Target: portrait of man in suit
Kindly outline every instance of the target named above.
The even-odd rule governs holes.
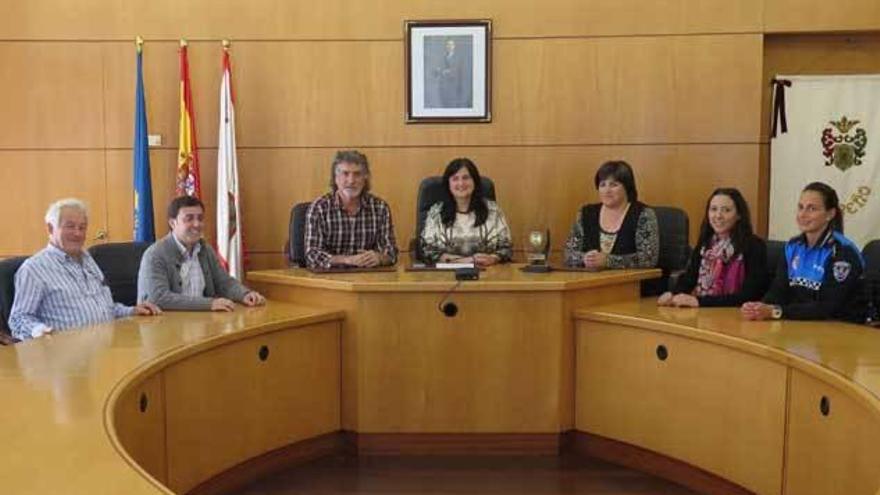
[[[425,61],[425,108],[469,108],[473,106],[473,59],[472,50],[473,42],[471,36],[465,35],[453,36],[426,36],[424,53]]]

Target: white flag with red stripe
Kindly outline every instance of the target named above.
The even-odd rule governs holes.
[[[228,49],[224,49],[223,58],[223,74],[220,92],[220,109],[218,151],[217,190],[217,250],[221,263],[230,275],[240,280],[243,278],[243,248],[241,226],[235,129],[234,99],[230,58]]]

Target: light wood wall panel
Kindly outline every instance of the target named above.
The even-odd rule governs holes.
[[[0,151],[0,200],[3,206],[3,235],[0,239],[0,257],[32,253],[44,247],[48,241],[44,217],[47,208],[51,202],[64,197],[76,197],[85,201],[89,207],[89,239],[93,239],[97,231],[105,227],[107,215],[103,152],[97,151]]]
[[[0,59],[3,65],[0,77],[0,107],[2,114],[0,121],[0,149],[23,148],[55,149],[64,148],[92,149],[103,146],[103,72],[100,45],[91,43],[20,43],[0,42]]]
[[[84,0],[59,6],[59,0],[18,0],[6,6],[0,22],[0,36],[23,39],[130,39],[136,32],[147,38],[175,39],[183,35],[195,39],[245,38],[250,39],[351,39],[402,38],[402,22],[407,19],[490,18],[495,22],[497,36],[593,36],[602,35],[755,32],[761,29],[762,0],[659,0],[648,2],[641,0],[553,0],[542,2],[531,0],[475,0],[467,2],[450,2],[446,0],[384,0],[380,2],[360,2],[349,0],[330,0],[319,2],[300,0],[254,0],[246,4],[233,0],[195,0],[184,2],[172,0],[156,0],[149,2],[110,2],[106,0]]]
[[[238,43],[233,49],[240,146],[261,146],[434,145],[706,142],[755,142],[758,133],[756,119],[742,108],[754,108],[759,100],[761,37],[756,35],[648,37],[585,39],[498,40],[495,45],[494,121],[490,126],[404,125],[403,49],[398,41],[362,42]],[[179,106],[177,43],[163,42],[146,44],[145,75],[150,133],[163,135],[163,147],[176,147]],[[135,60],[132,43],[104,43],[108,147],[131,147]],[[200,146],[216,146],[220,43],[190,43],[190,60]],[[726,78],[715,77],[720,72],[729,72]]]
[[[604,161],[617,158],[627,159],[635,167],[640,198],[653,205],[681,205],[691,217],[693,239],[702,216],[706,197],[715,187],[738,186],[751,205],[757,200],[757,160],[759,144],[741,145],[548,147],[450,148],[386,148],[365,150],[371,164],[373,192],[390,202],[399,246],[404,249],[414,233],[416,196],[420,179],[432,175],[440,175],[448,162],[455,157],[466,156],[478,163],[481,173],[495,180],[499,202],[506,213],[517,245],[522,245],[524,233],[534,226],[545,226],[551,229],[555,249],[560,249],[580,204],[597,199],[593,182],[596,168]],[[310,200],[328,191],[330,165],[334,149],[254,150],[240,151],[241,182],[244,230],[250,248],[259,252],[279,252],[286,240],[290,207],[296,203]]]
[[[820,0],[764,0],[764,30],[769,33],[790,32],[851,31],[880,30],[880,3],[876,0],[838,0],[834,1]]]
[[[179,42],[151,42],[144,45],[144,61],[143,65],[149,133],[162,135],[162,148],[177,149],[179,126]],[[105,60],[104,78],[106,83],[107,121],[106,125],[107,145],[111,148],[131,147],[133,142],[134,103],[136,62],[133,42],[102,43],[102,55]],[[217,142],[222,46],[220,42],[194,42],[188,44],[188,55],[196,121],[198,147],[217,147]],[[233,55],[234,72],[239,72],[235,65],[237,57]],[[263,74],[265,78],[278,77],[274,74]]]
[[[240,146],[294,146],[387,145],[584,144],[690,142],[756,142],[759,124],[753,114],[742,109],[756,107],[760,102],[761,38],[756,35],[657,37],[582,39],[500,40],[495,43],[492,125],[404,125],[403,47],[397,42],[349,43],[244,43],[235,47]]]

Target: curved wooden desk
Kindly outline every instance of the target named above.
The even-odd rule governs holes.
[[[880,333],[867,327],[833,322],[743,322],[736,308],[698,309],[658,308],[651,299],[578,312],[577,344],[576,429],[580,448],[589,453],[644,469],[652,467],[639,459],[616,456],[610,439],[683,461],[760,494],[817,495],[875,495],[880,483]],[[663,462],[652,464],[658,474],[665,475]],[[694,484],[710,491],[711,482]]]
[[[640,280],[659,276],[659,270],[625,270],[594,273],[580,272],[523,273],[517,265],[500,265],[484,270],[479,281],[467,281],[457,285],[452,272],[409,272],[405,271],[319,275],[300,269],[249,272],[248,281],[271,299],[294,301],[313,306],[343,310],[346,314],[342,332],[342,427],[352,433],[360,452],[408,453],[450,451],[558,452],[559,432],[573,428],[573,310],[613,301],[638,299]],[[447,293],[459,310],[453,318],[445,315],[437,306]]]
[[[313,309],[272,301],[266,307],[249,309],[240,307],[233,313],[166,313],[157,317],[130,318],[81,330],[66,332],[0,349],[0,424],[3,430],[0,459],[0,492],[11,494],[154,494],[186,491],[242,461],[284,446],[339,430],[339,312]]]

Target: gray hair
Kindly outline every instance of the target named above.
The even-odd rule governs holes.
[[[360,165],[366,177],[365,187],[362,191],[366,192],[370,190],[370,173],[368,161],[366,156],[357,150],[339,150],[335,155],[331,165],[330,187],[334,193],[338,190],[335,181],[335,177],[337,170],[337,166],[341,163],[347,163]]]
[[[59,226],[62,209],[67,208],[74,209],[80,211],[88,218],[88,210],[86,204],[81,200],[74,198],[64,198],[52,203],[48,208],[45,215],[45,222],[52,225],[56,230]]]

